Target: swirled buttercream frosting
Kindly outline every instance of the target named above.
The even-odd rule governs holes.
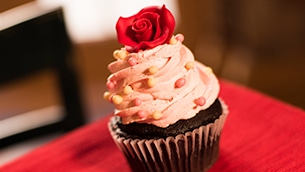
[[[183,35],[179,34],[171,39],[170,43],[157,46],[153,48],[130,53],[125,47],[118,50],[114,51],[114,56],[116,60],[108,65],[108,68],[111,73],[107,80],[106,84],[108,91],[104,93],[104,98],[115,105],[114,115],[121,117],[123,124],[129,124],[134,122],[152,124],[159,127],[166,127],[176,122],[181,119],[188,119],[193,117],[200,111],[209,108],[217,98],[219,93],[219,84],[216,77],[210,68],[195,60],[191,51],[182,43],[183,39]]]

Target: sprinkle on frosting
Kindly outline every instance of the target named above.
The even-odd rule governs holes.
[[[176,40],[182,42],[184,41],[184,35],[182,34],[177,34],[175,37]]]
[[[145,118],[147,116],[147,112],[143,111],[145,110],[141,110],[137,112],[137,116],[142,119],[143,118]]]
[[[127,51],[123,50],[115,50],[113,53],[114,58],[119,60],[123,60],[127,57],[128,53]]]
[[[206,103],[206,99],[204,97],[200,97],[195,100],[195,104],[196,104],[200,106],[202,106]]]
[[[133,66],[137,64],[137,60],[135,58],[131,57],[128,59],[128,62],[130,64],[128,65]]]
[[[138,98],[134,99],[134,105],[136,106],[140,106],[142,102],[142,100]]]
[[[159,111],[154,111],[152,114],[152,118],[156,120],[160,119],[162,117],[162,113]]]
[[[192,61],[190,61],[186,63],[185,67],[188,71],[189,70],[194,68],[194,62]]]
[[[112,96],[112,102],[116,105],[121,104],[123,101],[123,97],[119,95],[116,95]]]
[[[170,39],[169,44],[171,44],[172,45],[177,44],[178,41],[177,40],[174,36]]]
[[[108,101],[110,100],[111,93],[106,91],[105,93],[104,91],[103,98]]]
[[[119,58],[120,50],[115,50],[113,53],[113,57],[116,59],[121,59]]]
[[[178,88],[180,88],[184,86],[186,82],[186,79],[184,78],[180,78],[175,82],[175,86]]]
[[[213,71],[211,67],[206,67],[206,69],[209,73],[213,73]]]
[[[159,70],[157,66],[151,66],[148,70],[149,74],[154,75],[152,74],[156,74]]]
[[[128,85],[124,87],[123,92],[123,93],[127,95],[131,93],[132,93],[133,90],[131,86]]]
[[[108,81],[106,85],[109,90],[110,88],[110,90],[114,88],[116,84],[116,82],[114,81]]]
[[[152,88],[153,87],[157,84],[156,83],[155,78],[151,77],[152,78],[148,78],[147,83],[148,87]]]

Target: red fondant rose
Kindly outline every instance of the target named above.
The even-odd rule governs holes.
[[[148,48],[152,48],[165,43],[168,43],[173,34],[174,29],[175,25],[175,21],[173,16],[171,12],[163,5],[162,7],[156,6],[152,6],[144,8],[136,14],[132,16],[126,18],[120,17],[116,25],[117,35],[118,41],[122,44],[126,46],[128,51],[137,52]]]

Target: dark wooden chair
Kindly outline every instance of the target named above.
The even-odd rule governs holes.
[[[63,11],[60,7],[44,10],[40,8],[35,11],[36,4],[33,3],[33,9],[36,15],[30,15],[28,19],[23,15],[19,15],[21,19],[16,19],[17,23],[12,23],[8,20],[5,26],[0,24],[0,55],[1,59],[0,66],[0,84],[6,84],[15,80],[34,74],[38,71],[46,69],[52,69],[55,74],[58,93],[63,109],[63,117],[61,120],[14,134],[0,139],[0,148],[31,138],[39,136],[56,131],[68,131],[85,124],[85,119],[78,80],[77,72],[73,63],[73,46],[66,31],[65,24],[63,17]],[[19,125],[11,123],[12,126]]]

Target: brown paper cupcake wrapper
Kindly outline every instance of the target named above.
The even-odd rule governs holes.
[[[213,123],[198,128],[190,132],[186,132],[185,134],[180,134],[174,137],[169,137],[165,139],[145,139],[141,140],[137,139],[129,139],[120,136],[115,129],[112,128],[111,120],[109,124],[109,130],[115,142],[127,159],[133,171],[145,172],[146,171],[159,172],[163,171],[186,172],[194,172],[205,171],[218,159],[219,145],[219,140],[224,123],[228,113],[227,106],[221,101],[223,109],[223,114]]]

